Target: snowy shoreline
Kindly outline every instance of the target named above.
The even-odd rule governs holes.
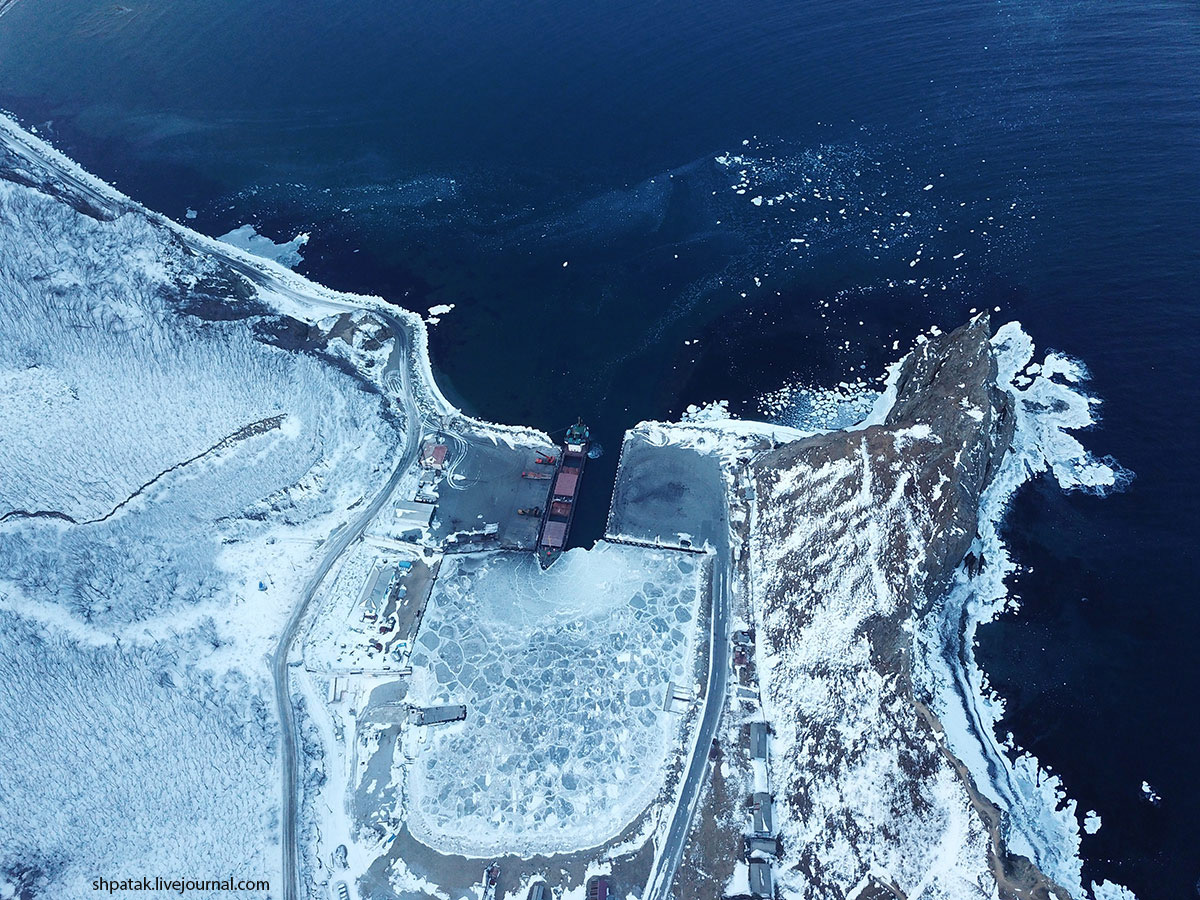
[[[988,564],[974,577],[960,566],[951,590],[931,611],[917,635],[924,683],[951,750],[969,769],[977,788],[1010,817],[1004,837],[1009,849],[1027,856],[1075,898],[1132,898],[1132,894],[1110,883],[1092,884],[1090,893],[1082,884],[1081,830],[1076,801],[1068,797],[1058,776],[1050,775],[1032,755],[996,738],[996,727],[1004,713],[1004,699],[994,692],[975,656],[976,631],[1001,613],[1010,602],[1006,580],[1016,567],[1000,534],[1011,500],[1022,486],[1041,474],[1052,476],[1063,491],[1080,490],[1101,494],[1121,490],[1132,476],[1113,462],[1095,459],[1069,432],[1087,429],[1095,423],[1094,409],[1100,402],[1079,389],[1088,376],[1082,364],[1054,352],[1035,363],[1034,343],[1016,322],[1000,328],[992,340],[999,366],[996,383],[1012,400],[1017,416],[1016,430],[1001,467],[980,500],[978,535],[969,552]]]
[[[1051,473],[1063,490],[1117,491],[1129,476],[1114,464],[1095,460],[1069,432],[1094,425],[1094,401],[1078,389],[1087,372],[1080,364],[1055,353],[1034,364],[1033,343],[1016,322],[998,330],[991,343],[1000,365],[996,383],[1013,401],[1018,426],[1000,469],[980,499],[974,555],[989,560],[983,574],[971,578],[961,566],[951,589],[917,625],[918,674],[953,754],[967,767],[978,791],[1010,816],[1004,839],[1010,848],[1026,856],[1077,899],[1116,900],[1133,896],[1109,882],[1083,887],[1079,854],[1081,832],[1075,801],[1067,799],[1058,778],[1045,772],[1033,757],[995,739],[995,726],[1003,712],[1003,700],[991,692],[973,651],[976,628],[994,618],[1009,600],[1004,578],[1015,569],[999,533],[1011,498],[1020,487],[1040,473]],[[429,358],[427,325],[420,316],[373,296],[351,294],[325,288],[271,261],[195,232],[122,196],[115,188],[89,174],[41,140],[26,133],[6,117],[0,115],[0,146],[52,169],[62,178],[66,191],[84,192],[115,216],[133,213],[169,230],[189,248],[224,260],[254,279],[260,298],[280,313],[311,324],[331,315],[367,309],[407,329],[415,391],[425,414],[452,417],[497,441],[550,438],[530,428],[489,423],[464,416],[439,390]],[[810,435],[784,427],[712,416],[683,423],[641,423],[634,428],[660,440],[682,443],[732,460],[758,441],[789,442]],[[57,625],[75,621],[59,607],[33,608],[22,600],[21,615]],[[889,386],[867,420],[853,428],[880,423],[894,400],[898,364],[890,370]]]
[[[245,249],[245,242],[235,243],[202,234],[127,197],[114,186],[87,171],[38,136],[31,134],[8,114],[0,110],[0,144],[16,156],[28,158],[54,171],[68,188],[86,193],[114,216],[132,212],[147,218],[151,223],[168,229],[194,249],[234,264],[244,274],[253,275],[261,300],[272,305],[276,312],[312,324],[331,314],[369,310],[408,329],[411,363],[419,383],[414,386],[417,401],[425,415],[452,416],[484,434],[494,434],[498,441],[533,440],[552,443],[545,433],[527,426],[499,423],[467,416],[444,396],[433,372],[428,343],[428,327],[421,315],[375,295],[357,294],[330,288],[298,274],[271,256],[262,256]]]
[[[967,770],[971,794],[1006,814],[999,829],[1006,849],[1025,856],[1076,900],[1133,900],[1127,889],[1109,882],[1082,884],[1080,849],[1082,828],[1075,801],[1067,797],[1059,778],[1048,773],[1032,755],[996,738],[995,730],[1005,704],[992,690],[974,655],[975,631],[1000,613],[1010,601],[1005,579],[1016,569],[999,535],[1013,495],[1029,480],[1047,473],[1064,491],[1082,490],[1100,494],[1121,490],[1132,476],[1110,460],[1097,460],[1070,434],[1094,425],[1096,401],[1080,389],[1088,374],[1082,364],[1054,352],[1035,363],[1033,342],[1015,321],[1000,328],[989,342],[997,363],[995,386],[1009,398],[1016,415],[1016,427],[997,471],[980,498],[976,526],[978,534],[967,555],[988,561],[981,574],[969,575],[967,562],[956,564],[945,593],[914,621],[914,685],[924,694],[951,753]],[[722,403],[690,411],[683,423],[640,423],[635,430],[660,443],[677,443],[720,455],[728,464],[755,452],[755,443],[781,444],[833,431],[802,432],[787,427],[730,418]],[[906,356],[889,368],[885,386],[866,420],[839,430],[858,431],[883,423],[896,400],[896,379]],[[764,681],[771,681],[772,656],[762,657]],[[768,718],[777,718],[781,711],[768,709]],[[1099,822],[1093,812],[1088,822]]]

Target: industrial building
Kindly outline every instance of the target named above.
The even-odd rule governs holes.
[[[389,598],[398,581],[397,568],[392,565],[384,565],[375,569],[368,580],[363,593],[362,606],[362,616],[365,621],[374,621],[384,612]]]
[[[668,712],[682,714],[690,707],[694,699],[693,691],[689,688],[672,682],[668,682],[665,694],[663,709]]]
[[[779,856],[780,846],[778,837],[745,836],[744,841],[744,853],[747,858],[756,857],[767,857],[774,858]]]
[[[412,709],[411,721],[416,725],[427,726],[465,720],[467,713],[466,705],[450,705],[444,706]]]
[[[420,461],[420,465],[425,468],[430,469],[440,470],[444,467],[447,454],[447,447],[445,444],[429,441],[424,444]]]
[[[769,836],[774,834],[773,819],[773,803],[771,795],[765,792],[755,792],[753,796],[753,832],[757,835]]]
[[[395,514],[400,525],[418,528],[429,528],[435,508],[434,504],[423,502],[415,502],[401,501],[394,504]]]
[[[752,861],[749,865],[749,878],[751,895],[756,898],[769,898],[774,896],[772,871],[770,865],[764,862]]]
[[[750,747],[752,759],[761,760],[767,760],[769,726],[764,721],[755,721],[750,723]]]

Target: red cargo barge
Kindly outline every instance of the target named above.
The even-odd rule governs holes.
[[[589,442],[589,432],[582,420],[568,429],[541,526],[537,551],[539,561],[543,568],[549,567],[561,554],[566,545],[570,527],[573,518]]]

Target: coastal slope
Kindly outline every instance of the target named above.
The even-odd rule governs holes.
[[[978,794],[964,769],[945,747],[941,729],[914,686],[911,657],[918,620],[947,588],[975,539],[980,500],[1013,436],[1012,400],[998,388],[987,317],[979,317],[952,334],[925,338],[904,361],[895,379],[895,399],[882,424],[797,440],[753,459],[752,470],[758,500],[751,526],[751,581],[758,621],[758,657],[763,670],[764,708],[774,729],[772,766],[784,854],[778,877],[788,897],[878,897],[1067,897],[1066,892],[1003,847],[996,809]]]
[[[412,344],[408,334],[362,308],[370,301],[336,295],[174,225],[117,194],[29,135],[0,118],[0,554],[0,756],[0,896],[66,898],[93,896],[92,881],[160,875],[203,880],[265,879],[281,897],[281,756],[284,745],[267,659],[329,540],[385,485],[404,434],[407,408],[386,389],[385,369]]]

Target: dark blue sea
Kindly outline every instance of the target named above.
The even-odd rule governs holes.
[[[1103,817],[1100,833],[1084,837],[1085,879],[1114,879],[1148,900],[1197,897],[1200,863],[1200,608],[1198,601],[1197,354],[1200,349],[1200,6],[1189,0],[896,0],[638,0],[414,0],[391,3],[314,0],[21,0],[0,3],[0,105],[134,198],[215,236],[247,222],[278,241],[311,231],[299,270],[334,287],[377,294],[414,309],[455,304],[432,333],[432,356],[451,398],[482,417],[558,430],[583,415],[609,452],[590,469],[576,539],[587,544],[600,535],[622,430],[643,418],[677,417],[688,404],[726,398],[739,415],[761,415],[771,393],[877,376],[921,328],[962,324],[971,309],[995,309],[995,324],[1017,317],[1038,343],[1084,360],[1104,418],[1083,440],[1137,474],[1127,491],[1102,499],[1034,482],[1015,499],[1006,534],[1026,573],[1011,585],[1023,609],[980,631],[980,659],[1009,706],[1004,728],[1062,778],[1068,794]],[[1157,806],[1143,796],[1143,780],[1162,796]]]

